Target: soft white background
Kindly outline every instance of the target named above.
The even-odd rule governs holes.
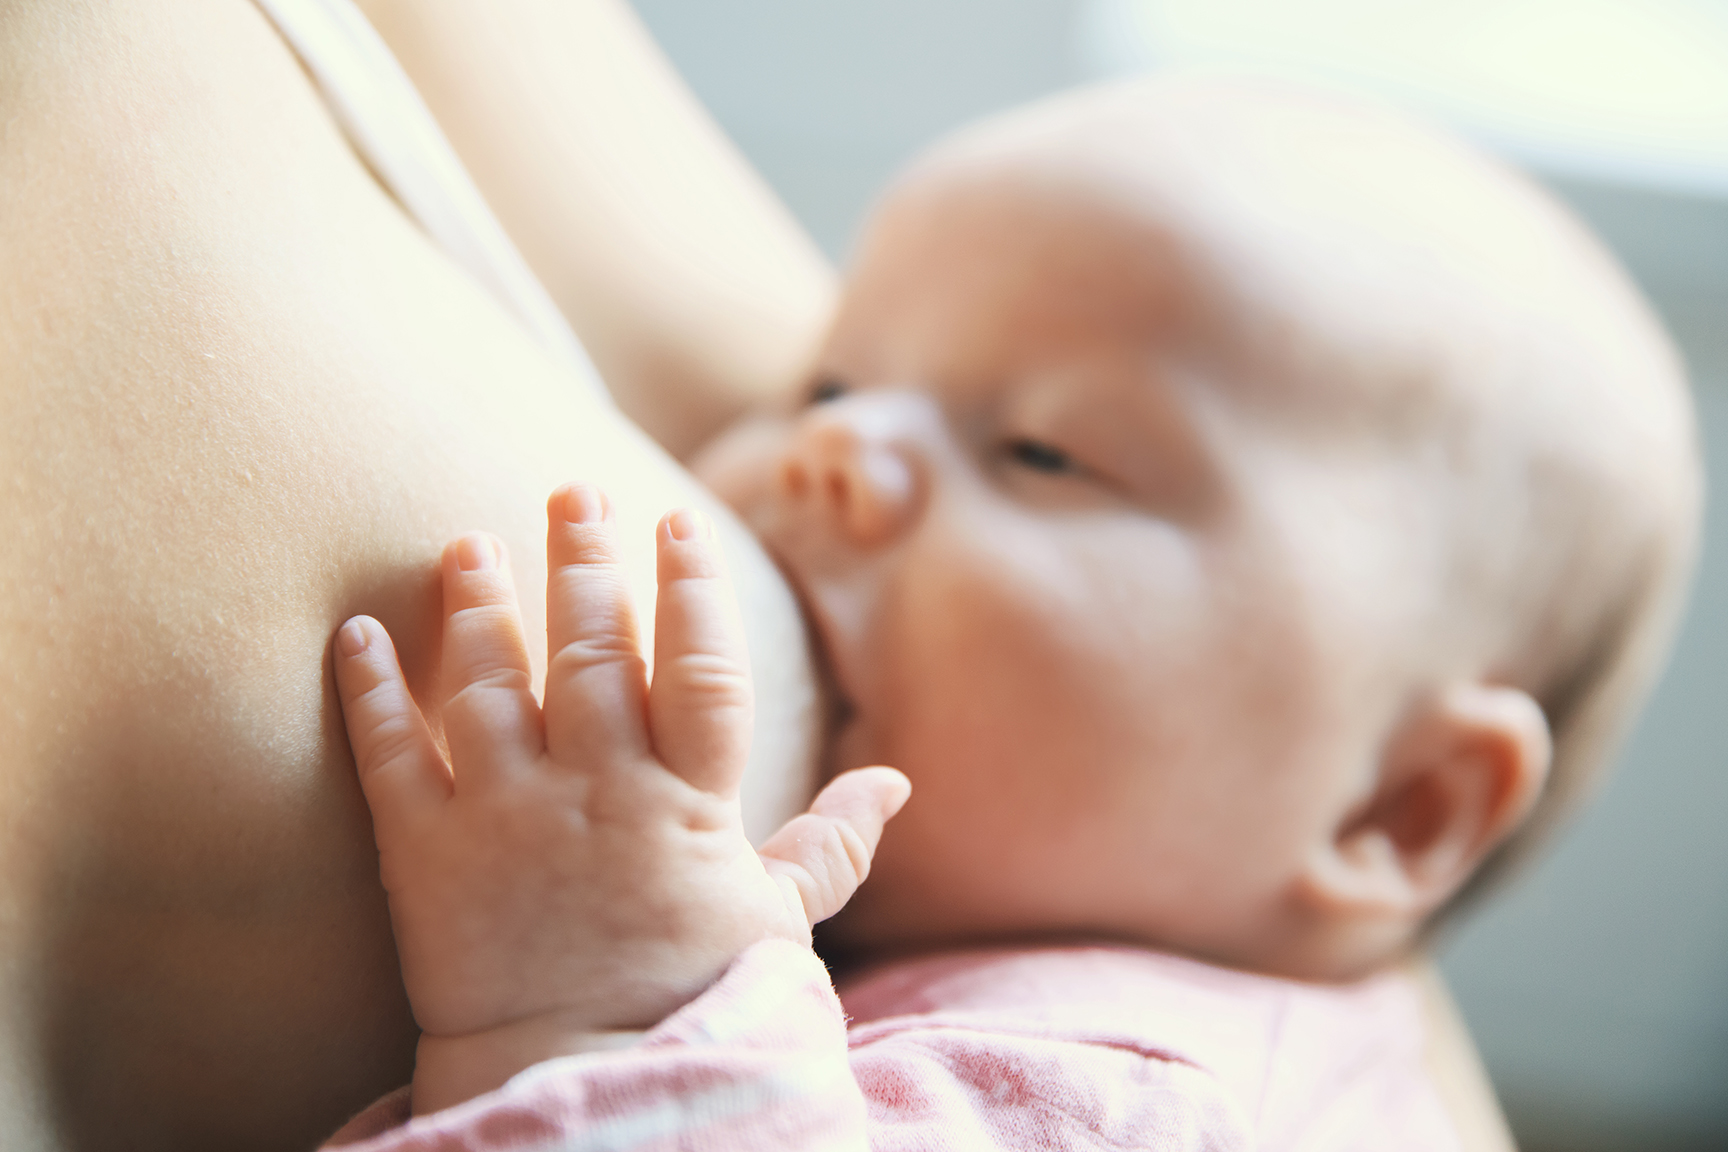
[[[1550,858],[1450,944],[1444,964],[1527,1149],[1728,1148],[1728,745],[1728,500],[1713,498],[1700,580],[1674,664],[1610,785]],[[908,156],[943,131],[971,117],[1066,86],[1134,60],[1133,45],[1112,59],[1110,0],[636,0],[637,9],[704,101],[831,255],[842,261],[870,197]],[[1509,142],[1553,172],[1570,171],[1556,186],[1614,245],[1670,322],[1692,365],[1708,457],[1728,460],[1728,178],[1712,187],[1710,172],[1728,173],[1727,131],[1719,155],[1692,164],[1684,181],[1633,158],[1617,173],[1613,150],[1584,158],[1525,139]],[[1620,98],[1590,77],[1638,83],[1609,34],[1563,61],[1598,101]],[[1638,68],[1664,70],[1652,47],[1628,43]],[[1486,139],[1497,133],[1478,105],[1465,127]],[[1614,20],[1614,4],[1587,3],[1592,20]],[[1556,25],[1552,42],[1564,48],[1568,29]],[[1698,42],[1683,28],[1671,42]]]

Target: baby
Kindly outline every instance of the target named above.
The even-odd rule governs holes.
[[[489,536],[467,536],[445,552],[445,756],[412,705],[381,627],[359,618],[340,631],[336,670],[422,1041],[411,1105],[383,1103],[343,1133],[388,1147],[971,1147],[1455,1147],[1422,1070],[1408,988],[1385,973],[1470,891],[1566,814],[1605,760],[1657,670],[1689,570],[1701,488],[1686,384],[1668,343],[1622,275],[1575,223],[1519,178],[1385,114],[1272,87],[1185,79],[1066,95],[967,131],[915,166],[875,216],[802,408],[752,419],[709,448],[698,470],[766,542],[804,598],[836,686],[827,790],[757,853],[743,837],[737,808],[750,690],[717,551],[698,513],[662,520],[654,673],[647,687],[602,494],[571,485],[549,502],[549,663],[543,706],[534,698],[504,557]],[[864,969],[846,991],[851,1036],[808,929],[842,907],[824,949]]]

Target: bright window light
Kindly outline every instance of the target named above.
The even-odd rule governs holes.
[[[1172,66],[1248,70],[1370,92],[1441,119],[1526,163],[1553,172],[1728,197],[1728,0],[1086,0],[1079,44],[1085,63],[1098,76]]]

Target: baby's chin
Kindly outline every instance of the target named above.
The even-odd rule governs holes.
[[[895,960],[944,952],[1085,944],[1125,944],[1156,948],[1156,942],[1125,933],[1083,930],[1032,917],[1023,922],[997,922],[958,932],[897,915],[901,894],[870,890],[868,879],[844,910],[815,928],[813,944],[818,953],[834,972],[843,977]]]
[[[849,904],[833,917],[815,926],[813,933],[813,946],[824,962],[835,972],[842,975],[904,956],[928,951],[941,943],[916,936],[906,938],[882,929],[878,910],[872,908],[873,902],[868,894],[868,878]]]

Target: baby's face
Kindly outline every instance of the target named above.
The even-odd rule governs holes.
[[[820,360],[816,388],[800,412],[739,429],[708,453],[701,471],[776,553],[808,606],[841,697],[828,770],[874,763],[896,765],[914,781],[913,798],[887,831],[871,877],[835,928],[842,939],[876,948],[1042,933],[1101,933],[1252,962],[1304,855],[1372,776],[1377,741],[1403,690],[1364,654],[1402,608],[1362,597],[1360,589],[1408,584],[1393,522],[1395,488],[1377,454],[1317,451],[1307,418],[1286,416],[1298,380],[1244,376],[1216,347],[1221,329],[1200,279],[1157,223],[1083,187],[957,174],[923,179],[896,196],[871,233]]]

